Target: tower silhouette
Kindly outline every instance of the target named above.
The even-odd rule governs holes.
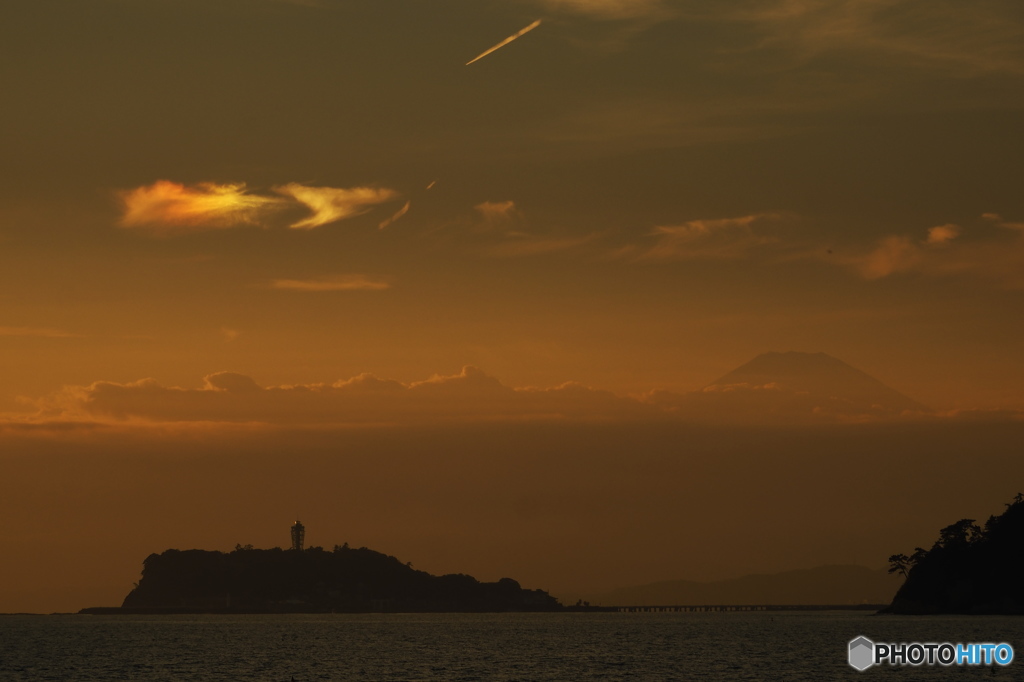
[[[291,536],[292,542],[291,549],[301,551],[303,550],[304,540],[304,533],[305,529],[302,523],[298,519],[291,528]]]

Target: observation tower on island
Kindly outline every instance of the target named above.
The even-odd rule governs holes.
[[[292,542],[291,547],[292,550],[302,551],[304,543],[304,535],[305,529],[302,523],[297,519],[291,528],[291,538]]]

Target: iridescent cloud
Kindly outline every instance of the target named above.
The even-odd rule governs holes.
[[[150,185],[120,192],[123,214],[120,223],[124,228],[143,228],[158,233],[175,234],[248,225],[267,226],[269,214],[294,205],[303,205],[313,211],[311,215],[288,226],[294,229],[311,229],[365,213],[378,205],[399,197],[398,191],[386,188],[357,187],[353,188],[310,187],[295,182],[273,188],[279,196],[269,196],[247,192],[245,183],[221,184],[206,182],[190,186],[166,180],[160,180]]]
[[[276,192],[290,197],[306,206],[313,212],[311,216],[290,225],[291,229],[310,229],[363,214],[376,206],[396,199],[399,195],[397,191],[386,188],[358,187],[350,188],[312,187],[296,183],[290,183],[274,188]]]
[[[171,233],[226,228],[247,224],[258,225],[267,211],[283,204],[281,199],[250,194],[246,192],[244,183],[221,184],[205,183],[189,186],[166,180],[159,180],[151,185],[140,187],[120,193],[124,213],[120,222],[123,228],[144,228]]]

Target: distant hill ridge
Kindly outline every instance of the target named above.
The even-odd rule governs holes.
[[[770,574],[754,574],[727,580],[703,582],[682,580],[661,582],[615,590],[595,596],[592,602],[605,605],[632,605],[643,606],[666,605],[835,605],[882,604],[890,602],[901,581],[890,574],[884,568],[874,569],[856,565],[830,565]]]

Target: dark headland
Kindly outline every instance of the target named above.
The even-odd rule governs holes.
[[[907,578],[889,606],[882,613],[905,614],[1007,614],[1024,615],[1024,495],[1019,493],[1000,516],[991,516],[983,526],[978,526],[973,519],[963,519],[942,529],[939,538],[929,551],[919,547],[912,555],[897,554],[890,557],[890,571],[904,574]]]
[[[94,607],[81,610],[86,614],[225,613],[493,612],[562,610],[561,604],[545,591],[524,589],[510,577],[489,584],[461,574],[437,576],[415,569],[391,556],[365,548],[351,549],[346,545],[327,551],[318,547],[302,549],[257,549],[241,546],[230,552],[173,549],[146,557],[141,580],[118,607]]]

